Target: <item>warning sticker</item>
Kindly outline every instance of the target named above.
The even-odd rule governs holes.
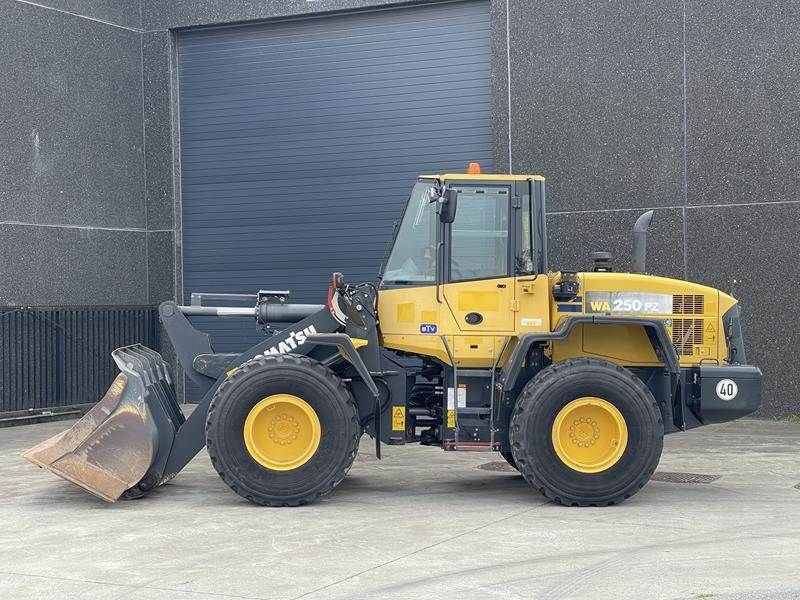
[[[455,414],[455,410],[448,410],[447,413],[447,427],[453,429],[454,429],[456,425]]]
[[[458,400],[458,408],[464,408],[467,406],[466,401],[466,384],[459,384],[458,388],[457,402]],[[451,386],[448,390],[448,401],[447,405],[449,410],[455,409],[454,398],[454,391]]]
[[[392,409],[392,431],[405,431],[405,406],[394,406]]]

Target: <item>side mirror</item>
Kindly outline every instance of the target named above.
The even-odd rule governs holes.
[[[451,188],[444,191],[444,195],[439,198],[439,215],[441,223],[452,223],[455,219],[457,208],[457,191]]]

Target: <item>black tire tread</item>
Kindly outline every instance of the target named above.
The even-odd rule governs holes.
[[[519,451],[525,437],[520,421],[527,405],[534,401],[534,390],[540,389],[554,379],[561,377],[564,372],[577,366],[592,366],[603,369],[612,369],[629,384],[647,396],[663,430],[663,420],[658,403],[642,380],[629,370],[613,362],[591,358],[574,358],[555,363],[541,370],[523,389],[518,398],[510,423],[510,429],[512,441],[512,452]],[[520,465],[516,467],[528,482],[544,496],[557,504],[580,507],[597,506],[609,506],[621,503],[635,494],[649,481],[657,466],[658,460],[654,461],[652,465],[639,479],[631,491],[601,502],[593,502],[578,498],[567,497],[562,493],[549,487],[524,460],[515,461]],[[663,441],[663,434],[660,439],[657,455],[660,457]]]
[[[349,390],[343,381],[331,370],[317,361],[302,355],[285,354],[281,355],[258,356],[243,364],[223,382],[213,397],[209,407],[205,430],[207,450],[214,468],[225,483],[237,494],[258,505],[274,507],[292,507],[305,505],[330,495],[339,483],[345,478],[357,455],[361,431],[356,404]],[[352,426],[352,448],[342,469],[328,484],[325,488],[296,499],[277,501],[242,489],[237,483],[235,479],[226,473],[209,436],[212,418],[227,390],[237,381],[256,369],[288,363],[311,370],[329,381],[335,388],[350,409],[349,419]]]

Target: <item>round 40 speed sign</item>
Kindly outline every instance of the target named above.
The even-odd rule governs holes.
[[[738,395],[738,387],[735,381],[728,379],[721,379],[716,386],[716,394],[721,400],[728,401],[732,400]]]

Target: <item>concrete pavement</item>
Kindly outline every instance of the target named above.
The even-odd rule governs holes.
[[[653,481],[623,505],[605,508],[566,508],[547,503],[514,472],[476,468],[501,457],[484,454],[447,453],[426,447],[386,447],[382,462],[369,455],[372,442],[366,438],[352,471],[330,499],[293,510],[254,507],[230,491],[215,474],[204,451],[174,480],[143,499],[110,505],[18,457],[23,450],[70,425],[66,421],[0,430],[0,599],[250,599],[438,598],[469,599],[627,599],[660,598],[745,600],[800,598],[800,488],[800,424],[742,421],[668,436],[659,471],[720,475],[709,484],[681,484]]]

